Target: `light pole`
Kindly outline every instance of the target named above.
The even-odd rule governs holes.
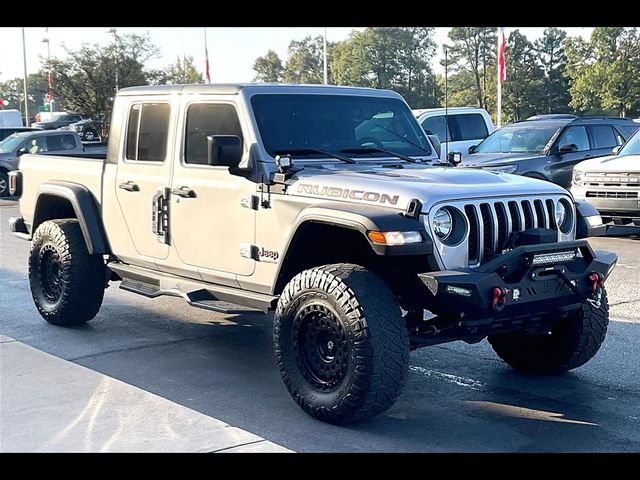
[[[48,78],[48,93],[47,98],[49,106],[49,111],[52,112],[53,110],[52,80],[51,70],[50,57],[50,40],[48,36],[42,39],[42,42],[47,44],[47,56]],[[47,34],[48,32],[48,26],[47,28]]]
[[[25,121],[25,126],[28,127],[30,126],[30,122],[28,110],[28,89],[27,70],[26,53],[25,30],[22,26],[22,33],[23,55],[23,61],[24,77],[23,81],[24,95]]]
[[[119,67],[118,62],[118,46],[117,29],[115,28],[111,28],[106,32],[112,34],[114,37],[114,41],[116,57],[115,58],[115,89],[116,93],[119,89],[118,74]]]

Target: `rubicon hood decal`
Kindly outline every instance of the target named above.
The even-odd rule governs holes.
[[[363,200],[369,202],[387,203],[392,205],[396,205],[399,199],[399,195],[391,195],[384,193],[373,191],[367,191],[363,190],[334,187],[322,186],[315,184],[299,183],[297,187],[297,192],[312,194],[318,196],[326,196],[328,197],[358,200]]]

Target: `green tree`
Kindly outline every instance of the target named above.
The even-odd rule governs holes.
[[[198,72],[194,64],[194,60],[192,56],[183,55],[183,57],[178,56],[176,63],[169,66],[166,70],[166,83],[173,84],[187,84],[204,83],[203,76],[202,74]]]
[[[29,74],[27,77],[29,99],[28,104],[29,115],[32,119],[38,113],[39,107],[44,105],[48,92],[48,78],[46,73],[41,71],[34,74]],[[24,97],[23,78],[17,78],[0,83],[0,98],[7,100],[10,103],[4,108],[9,109],[17,109],[21,111],[24,119]],[[54,89],[54,108],[58,109],[64,107],[64,99],[56,97]]]
[[[288,57],[284,69],[283,76],[283,80],[288,83],[313,84],[322,84],[324,80],[323,51],[324,46],[323,44],[324,40],[322,36],[317,36],[314,38],[308,36],[300,41],[292,40],[288,48]],[[330,46],[328,43],[327,52],[329,58]]]
[[[545,79],[542,69],[536,62],[537,53],[532,44],[519,30],[514,30],[509,35],[505,51],[505,58],[508,70],[508,77],[503,86],[503,103],[505,118],[507,122],[519,121],[543,110],[546,93],[543,84]]]
[[[351,33],[348,39],[338,43],[332,48],[330,66],[333,79],[337,84],[392,89],[401,93],[412,107],[420,108],[438,105],[440,90],[429,61],[435,52],[435,43],[433,39],[433,27],[376,27],[368,28],[361,32],[355,31]]]
[[[593,32],[589,41],[585,41],[579,38],[566,41],[567,62],[566,73],[570,80],[571,106],[583,112],[592,113],[605,113],[612,111],[623,117],[632,112],[637,112],[640,107],[640,39],[636,28],[626,29],[622,27],[596,27]]]
[[[85,44],[78,50],[65,49],[67,55],[66,59],[51,58],[50,65],[54,73],[55,91],[63,98],[68,109],[89,115],[94,121],[103,134],[106,132],[115,92],[116,80],[119,88],[149,84],[150,73],[143,68],[145,62],[158,55],[159,51],[151,42],[148,35],[142,36],[131,34],[117,36],[115,42],[107,47]]]
[[[283,78],[284,68],[282,61],[279,57],[276,52],[272,50],[268,50],[264,57],[258,57],[253,64],[253,69],[256,73],[253,81],[273,83],[281,82]]]
[[[462,72],[470,73],[473,80],[473,92],[475,96],[475,102],[479,108],[487,108],[490,86],[495,76],[495,70],[497,35],[497,27],[453,27],[447,35],[452,42],[448,52],[450,67],[453,73],[450,86],[454,93],[463,88],[469,88],[467,75],[456,75]]]
[[[543,93],[540,97],[538,112],[542,113],[567,113],[573,111],[569,106],[570,98],[568,80],[564,73],[566,66],[567,59],[564,45],[567,35],[565,31],[554,27],[544,29],[543,36],[535,41],[534,47],[537,54],[537,59],[544,74]]]

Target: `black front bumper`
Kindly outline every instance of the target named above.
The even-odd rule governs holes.
[[[596,291],[612,271],[617,261],[617,254],[606,251],[593,251],[585,239],[578,241],[520,246],[474,269],[420,273],[419,277],[433,297],[434,313],[470,319],[503,319],[560,310],[572,305],[584,303],[587,299],[596,297]],[[571,260],[555,260],[551,254],[575,252],[576,256]],[[534,265],[534,257],[539,261],[548,260],[540,265]],[[594,273],[600,280],[594,288]],[[496,299],[497,288],[502,294]],[[550,254],[546,258],[539,254]]]

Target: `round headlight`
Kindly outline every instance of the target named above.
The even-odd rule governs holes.
[[[573,183],[577,185],[579,185],[582,181],[584,176],[584,172],[574,169],[573,174]]]
[[[567,209],[563,202],[559,201],[556,205],[555,214],[555,221],[558,228],[562,229],[562,227],[567,217]]]
[[[451,233],[453,229],[453,219],[451,213],[445,208],[440,208],[436,213],[433,218],[432,224],[432,228],[435,234],[440,240],[444,240],[448,238]]]

